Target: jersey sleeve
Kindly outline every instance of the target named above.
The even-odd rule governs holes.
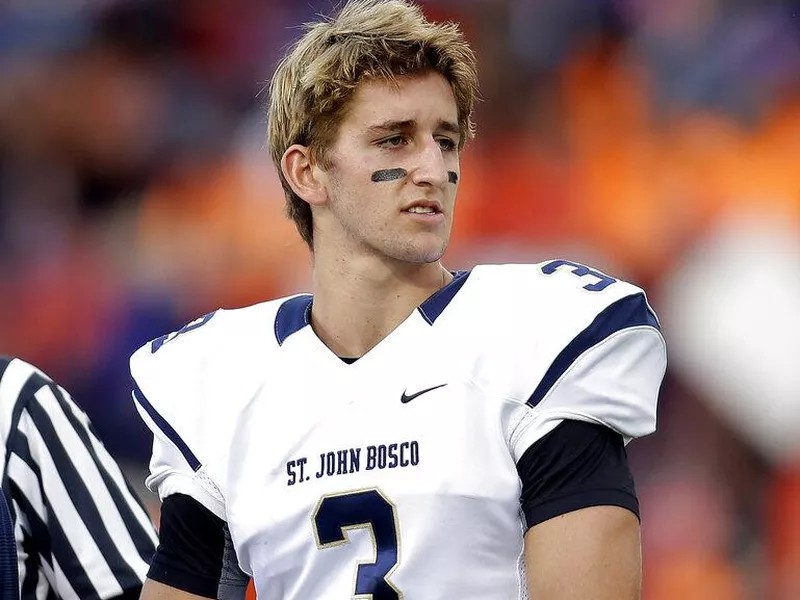
[[[604,426],[577,420],[564,420],[552,431],[530,446],[517,463],[517,470],[521,483],[520,505],[528,528],[565,513],[593,506],[616,506],[628,509],[638,517],[639,505],[622,438],[619,434]]]
[[[216,598],[223,557],[224,541],[223,530],[224,522],[190,496],[177,493],[165,498],[161,508],[159,532],[159,545],[151,563],[147,575],[149,579],[194,595],[206,598]]]
[[[159,338],[138,349],[130,359],[133,396],[138,411],[154,435],[153,450],[146,485],[162,499],[177,493],[190,496],[221,519],[225,519],[224,478],[224,465],[229,438],[237,414],[236,405],[242,397],[242,378],[227,377],[237,352],[236,341],[237,331],[232,326],[229,311],[219,310],[189,324],[177,332]]]
[[[666,366],[666,347],[657,318],[641,288],[607,277],[602,287],[586,285],[582,274],[596,271],[548,272],[545,265],[539,273],[549,285],[535,290],[535,297],[541,309],[518,328],[514,345],[514,396],[518,402],[507,425],[507,440],[516,462],[536,442],[565,420],[576,420],[605,426],[622,436],[624,443],[655,431],[657,401]]]

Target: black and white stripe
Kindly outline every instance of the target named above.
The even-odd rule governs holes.
[[[130,488],[119,467],[96,436],[86,415],[72,400],[66,391],[33,366],[19,359],[0,358],[0,472],[3,492],[8,499],[18,547],[21,596],[23,600],[56,599],[94,600],[120,597],[140,588],[155,548],[156,536],[148,515]]]

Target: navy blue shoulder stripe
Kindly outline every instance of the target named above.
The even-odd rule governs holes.
[[[277,312],[275,319],[275,334],[279,345],[281,346],[288,337],[310,324],[310,312],[312,304],[313,296],[308,294],[304,294],[289,299],[282,303]]]
[[[134,398],[145,410],[153,421],[165,435],[169,438],[182,454],[187,462],[194,471],[198,471],[201,466],[200,462],[188,446],[169,423],[159,414],[148,400],[134,379],[131,378],[132,382]]]
[[[526,403],[532,407],[536,406],[564,373],[585,351],[599,343],[613,334],[624,329],[640,326],[648,326],[659,329],[658,321],[649,306],[643,294],[639,293],[621,299],[613,303],[600,312],[591,324],[579,334],[560,352],[543,377],[536,389]]]

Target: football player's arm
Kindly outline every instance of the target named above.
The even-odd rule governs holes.
[[[589,598],[600,600],[636,600],[640,597],[641,559],[639,508],[625,447],[627,441],[655,431],[657,398],[666,367],[666,349],[658,324],[643,295],[636,294],[612,304],[562,350],[526,404],[529,409],[515,435],[513,446],[522,487],[521,504],[528,529],[525,535],[525,559],[530,596],[558,600]]]
[[[639,600],[641,588],[641,556],[639,522],[634,514],[622,508],[611,506],[597,506],[583,509],[559,516],[530,529],[525,538],[525,557],[529,595],[533,598],[546,598],[550,600]]]
[[[638,516],[638,505],[621,435],[604,426],[576,421],[565,421],[526,452],[518,465],[523,483],[522,506],[529,528],[525,537],[525,560],[530,597],[552,600],[592,599],[597,600],[636,600],[640,597],[641,567],[640,531]]]
[[[159,545],[153,558],[141,596],[141,600],[184,600],[200,598],[222,598],[226,600],[237,600],[245,597],[247,578],[235,565],[230,564],[235,558],[227,544],[226,523],[189,495],[175,494],[167,497],[162,504]],[[231,577],[233,571],[242,576],[235,579]]]
[[[157,493],[162,501],[159,530],[159,542],[149,568],[141,596],[142,600],[201,598],[236,600],[244,598],[248,579],[239,569],[224,519],[224,501],[218,489],[207,476],[200,476],[205,455],[196,451],[209,451],[203,441],[202,419],[196,419],[198,411],[182,410],[189,397],[196,397],[198,393],[192,373],[197,369],[197,355],[190,361],[184,355],[195,346],[176,346],[172,342],[155,354],[149,344],[135,353],[130,361],[133,381],[133,398],[139,413],[154,435],[149,477],[145,480],[148,488]],[[205,356],[200,348],[200,359]]]
[[[205,599],[206,597],[197,595],[166,585],[153,580],[147,579],[145,582],[140,600],[188,600]]]

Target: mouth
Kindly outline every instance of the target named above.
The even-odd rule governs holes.
[[[442,214],[442,207],[440,203],[434,201],[420,200],[414,202],[403,209],[403,212],[411,214],[428,215],[437,215]]]

